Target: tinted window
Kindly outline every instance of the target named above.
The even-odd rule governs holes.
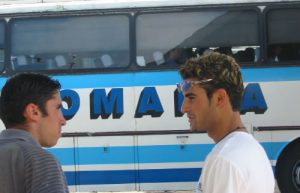
[[[2,71],[4,67],[4,45],[5,41],[4,43],[5,39],[5,26],[3,21],[0,21],[0,70]]]
[[[13,21],[12,30],[12,58],[13,69],[20,70],[69,69],[92,68],[123,67],[129,65],[129,25],[128,16],[96,16],[74,17],[22,19]]]
[[[197,12],[144,14],[137,16],[137,62],[138,66],[175,65],[183,64],[187,58],[188,58],[214,51],[230,54],[237,58],[241,62],[254,62],[258,60],[259,55],[258,20],[258,16],[256,11],[247,10],[239,11],[223,11],[203,11]]]
[[[292,8],[288,9],[279,9],[269,10],[267,14],[268,44],[268,63],[277,63],[285,61],[291,61],[300,60],[300,35],[299,37],[300,31],[300,8]]]

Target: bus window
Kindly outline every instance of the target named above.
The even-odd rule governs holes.
[[[127,16],[121,15],[115,15],[111,16],[99,16],[63,17],[15,19],[12,25],[12,59],[13,70],[21,71],[30,70],[44,70],[75,69],[113,68],[120,67],[124,67],[129,65],[129,20]]]
[[[3,21],[0,21],[0,71],[2,71],[4,67],[4,41],[5,29],[4,31],[5,26]]]
[[[300,24],[300,8],[288,8],[284,9],[270,9],[267,13],[267,19],[268,41],[268,45],[267,50],[268,48],[267,59],[268,63],[276,64],[276,63],[300,60],[300,27],[299,22]]]
[[[137,16],[137,65],[142,66],[173,65],[181,65],[189,58],[204,54],[210,51],[216,51],[234,56],[239,62],[246,63],[253,63],[259,60],[259,51],[260,47],[259,43],[258,26],[258,14],[255,10],[228,11],[224,10],[214,11],[189,12],[155,13],[142,14]],[[141,58],[145,59],[146,65],[142,65]]]

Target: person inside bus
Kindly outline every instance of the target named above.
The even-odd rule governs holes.
[[[255,50],[253,48],[249,47],[244,50],[239,51],[234,55],[235,59],[239,62],[254,62],[255,58]]]
[[[201,57],[189,59],[179,70],[183,82],[177,85],[178,91],[183,93],[184,97],[182,108],[182,112],[187,114],[188,120],[192,131],[201,132],[207,132],[208,136],[214,140],[215,145],[205,160],[201,175],[196,190],[197,193],[274,193],[275,183],[272,168],[267,156],[263,148],[247,130],[240,117],[240,108],[244,89],[242,76],[239,65],[236,63],[235,59],[227,55],[215,52]]]
[[[214,51],[217,52],[231,56],[233,56],[232,48],[229,46],[223,46],[225,47],[220,47],[215,49]]]
[[[6,128],[0,135],[0,192],[7,193],[67,193],[69,192],[65,176],[59,163],[55,157],[43,147],[51,147],[55,145],[61,135],[61,127],[67,123],[61,111],[62,103],[60,95],[60,90],[61,86],[59,82],[43,75],[28,73],[21,73],[9,79],[2,89],[0,100],[0,116]]]
[[[270,47],[269,45],[268,52],[268,61],[266,62],[271,63],[276,63],[280,61],[281,60],[282,48],[280,45],[271,45]]]
[[[165,63],[169,65],[176,65],[183,64],[185,62],[186,58],[185,52],[183,48],[179,48],[178,47],[174,48],[167,52],[167,53],[165,57],[166,59],[165,58]]]

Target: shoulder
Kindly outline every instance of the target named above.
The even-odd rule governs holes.
[[[24,161],[27,166],[42,167],[47,167],[48,164],[54,165],[52,164],[58,165],[58,161],[57,160],[50,152],[45,149],[44,149],[41,147],[33,145],[29,143],[20,142],[19,145],[19,147],[22,151],[24,157]]]
[[[239,132],[232,133],[227,139],[216,145],[209,156],[210,158],[218,162],[224,162],[223,165],[227,162],[237,169],[242,169],[243,173],[247,173],[247,170],[255,171],[259,170],[260,166],[270,167],[270,163],[266,153],[264,149],[261,145],[251,134]]]
[[[41,148],[35,146],[25,141],[21,140],[6,140],[2,142],[4,143],[0,143],[1,153],[5,153],[8,157],[8,155],[15,157],[23,157],[25,160],[25,158],[28,154],[30,155],[34,151]]]
[[[272,181],[273,175],[270,163],[268,158],[263,148],[250,134],[239,132],[235,132],[230,135],[223,141],[219,144],[217,144],[207,158],[205,162],[204,176],[206,176],[206,183],[211,183],[208,181],[214,181],[210,178],[213,178],[216,183],[211,185],[216,189],[215,184],[220,181],[226,182],[227,184],[220,185],[222,188],[224,190],[224,187],[228,187],[230,191],[217,191],[218,192],[247,192],[244,188],[250,187],[249,184],[251,184],[251,188],[256,190],[261,184],[261,183],[266,181],[267,178]],[[237,191],[231,191],[233,187],[244,187]],[[262,192],[260,191],[249,191],[252,192]]]
[[[51,193],[63,193],[68,192],[67,182],[60,164],[58,160],[47,150],[36,146],[32,146],[32,150],[27,148],[24,152],[24,162],[26,178],[25,179],[28,188],[27,192]]]
[[[256,164],[265,164],[263,165],[270,164],[269,160],[265,151],[261,145],[251,134],[240,132],[236,132],[229,135],[223,142],[222,140],[220,144],[216,144],[216,145],[209,156],[213,159],[219,160],[225,160],[229,162],[237,167],[247,168],[251,167]]]
[[[252,152],[252,151],[259,152],[263,150],[261,146],[256,139],[254,139],[252,135],[244,132],[234,132],[226,137],[226,138],[218,143],[214,148],[212,152],[213,155],[225,156],[234,156],[236,153],[239,157],[242,155],[246,155]]]

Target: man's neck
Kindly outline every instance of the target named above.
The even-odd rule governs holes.
[[[231,133],[236,131],[240,131],[247,132],[247,130],[243,123],[242,123],[239,112],[233,112],[233,113],[225,115],[224,116],[216,126],[214,131],[212,132],[214,133],[209,133],[209,136],[213,139],[215,143],[217,143],[223,139]]]

